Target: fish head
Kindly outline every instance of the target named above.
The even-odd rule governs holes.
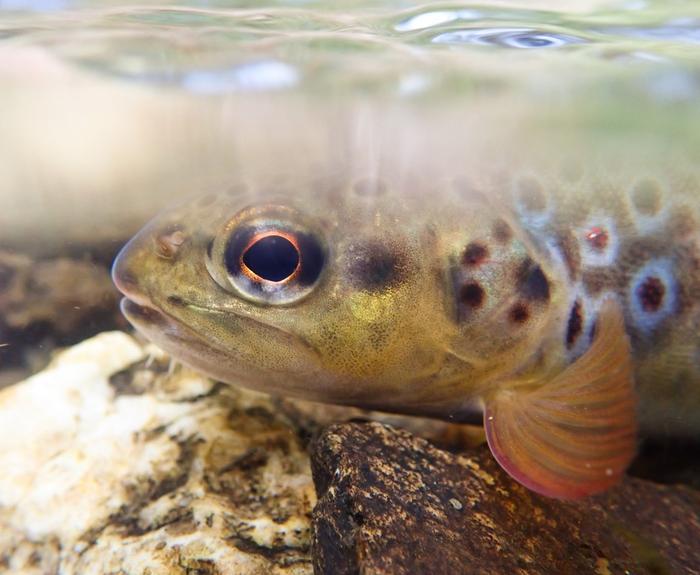
[[[125,296],[121,310],[140,332],[176,358],[218,379],[262,391],[320,401],[407,412],[435,414],[466,402],[485,381],[523,361],[514,350],[529,352],[550,315],[551,278],[527,246],[490,206],[460,199],[448,213],[438,213],[425,194],[397,196],[367,183],[336,193],[283,193],[273,188],[243,188],[190,201],[156,217],[123,248],[114,265],[113,280]]]

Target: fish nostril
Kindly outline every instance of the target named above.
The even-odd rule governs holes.
[[[155,249],[158,256],[164,259],[172,259],[186,240],[186,236],[179,226],[170,226],[161,233],[155,237]]]

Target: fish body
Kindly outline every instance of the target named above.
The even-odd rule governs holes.
[[[481,170],[476,177],[439,177],[402,168],[366,178],[343,170],[307,180],[259,181],[193,200],[156,217],[123,249],[115,264],[113,278],[124,295],[123,312],[138,329],[176,358],[218,379],[263,391],[318,401],[463,421],[482,411],[490,446],[498,460],[518,480],[535,490],[555,497],[576,498],[605,489],[618,480],[635,452],[637,429],[688,436],[700,432],[700,194],[692,175],[647,175],[641,170],[602,170],[593,175],[575,170]]]

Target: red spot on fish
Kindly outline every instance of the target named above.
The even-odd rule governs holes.
[[[462,259],[465,266],[476,266],[481,264],[488,258],[489,252],[487,247],[478,243],[470,243],[465,250]]]
[[[607,248],[609,241],[609,236],[607,231],[600,227],[594,225],[589,231],[586,235],[586,239],[591,246],[596,250],[601,251]]]
[[[637,295],[639,298],[643,309],[647,312],[656,312],[662,305],[665,293],[665,287],[662,281],[656,277],[648,277],[637,289]]]

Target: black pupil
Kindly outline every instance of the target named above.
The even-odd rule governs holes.
[[[249,270],[265,280],[275,282],[282,281],[293,274],[299,263],[299,253],[296,247],[286,238],[276,235],[270,235],[260,239],[250,246],[243,255],[242,260]]]

